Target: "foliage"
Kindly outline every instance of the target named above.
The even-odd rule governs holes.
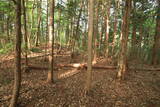
[[[12,51],[13,51],[13,43],[8,43],[3,46],[5,47],[0,47],[0,54],[6,54]]]
[[[86,50],[87,46],[86,47],[87,42],[88,26],[87,27],[88,21],[88,0],[57,0],[55,4],[55,14],[54,18],[55,28],[55,42],[62,44],[60,45],[65,45],[69,43],[71,45],[73,41],[76,43],[75,48],[77,50]],[[132,7],[129,35],[128,45],[131,49],[132,35],[132,29],[135,24],[137,29],[136,34],[136,40],[138,41],[140,38],[140,27],[143,27],[143,34],[141,46],[140,48],[147,53],[148,57],[151,57],[150,51],[145,51],[153,47],[153,39],[155,34],[156,20],[157,2],[150,0],[134,0],[132,5]],[[111,3],[110,9],[109,24],[110,27],[109,32],[109,44],[111,44],[115,38],[115,46],[114,53],[120,49],[120,42],[122,19],[124,12],[124,2],[120,1],[118,5],[117,0],[112,0],[111,2],[107,1],[103,0],[97,0],[95,4],[95,8],[98,7],[98,30],[97,41],[101,43],[97,50],[103,54],[106,48],[105,41],[106,43],[106,17],[107,13],[106,9],[107,9],[110,3]],[[40,14],[38,10],[41,4],[42,7],[41,15],[40,34],[39,40],[41,44],[45,43],[47,30],[47,2],[43,1],[40,5],[38,1],[28,0],[26,2],[27,25],[28,35],[30,44],[34,47],[36,38],[37,27],[38,17]],[[15,14],[13,10],[14,6],[12,1],[2,0],[0,2],[0,25],[3,25],[0,28],[0,35],[4,35],[6,40],[9,36],[13,40],[13,36],[15,32],[14,20]],[[117,28],[116,37],[114,37],[113,38],[114,29],[115,15],[117,15]],[[0,53],[6,53],[10,51],[9,47],[3,47],[3,49],[1,45]],[[36,48],[31,49],[31,51],[36,52],[41,51]],[[24,31],[23,26],[23,19],[22,21],[22,32]],[[113,50],[111,46],[109,46],[109,50]],[[7,26],[6,21],[10,24]],[[22,47],[24,52],[24,46]],[[79,14],[81,10],[81,15]],[[22,39],[24,44],[24,39]],[[23,14],[22,17],[23,18]]]

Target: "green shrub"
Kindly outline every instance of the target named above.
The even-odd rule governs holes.
[[[12,51],[13,49],[13,43],[8,43],[3,46],[5,47],[1,47],[0,50],[0,54],[5,54]]]

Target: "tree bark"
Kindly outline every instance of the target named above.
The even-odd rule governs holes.
[[[16,27],[16,40],[15,55],[15,65],[14,78],[14,82],[13,93],[11,101],[10,107],[16,107],[17,105],[19,94],[20,89],[21,85],[21,36],[22,38],[21,34],[22,36],[21,31],[21,0],[16,0],[15,8],[16,18],[15,17],[16,21],[15,25]]]
[[[45,37],[46,35],[45,40],[45,56],[46,54],[45,61],[47,58],[47,50],[48,44],[47,46],[48,42],[48,38],[49,40],[48,33],[48,9],[49,3],[48,5],[48,0],[47,1],[47,5],[46,18],[47,16],[46,23],[46,32]]]
[[[91,80],[92,66],[92,43],[93,29],[93,16],[94,12],[93,14],[94,10],[94,0],[89,0],[89,22],[88,27],[89,25],[88,39],[88,56],[87,69],[87,73],[86,88],[86,92],[89,92],[91,85]]]
[[[48,71],[48,75],[47,82],[52,83],[53,83],[53,75],[54,77],[53,72],[53,65],[54,61],[53,63],[54,59],[54,4],[55,6],[54,2],[56,2],[54,0],[50,0],[50,9],[49,24],[49,46],[50,44],[52,49],[51,50],[51,56],[49,56],[50,68],[49,73]]]
[[[78,17],[76,25],[76,29],[75,36],[74,36],[77,42],[79,39],[79,33],[80,19],[82,14],[83,6],[84,5],[83,0],[82,0],[80,4],[80,8]],[[77,44],[75,44],[74,49],[76,45],[77,46]],[[78,45],[79,46],[79,43]]]
[[[154,41],[152,55],[152,64],[155,65],[159,64],[160,62],[158,59],[158,55],[160,54],[160,13],[159,15],[160,11],[160,1],[158,0],[157,0],[158,4],[157,16],[156,23],[156,33],[154,37]]]
[[[132,21],[132,26],[133,24],[132,31],[132,35],[131,48],[130,55],[131,59],[137,58],[136,57],[138,53],[136,50],[138,48],[137,45],[138,45],[137,41],[137,37],[136,33],[138,29],[137,28],[136,12],[136,1],[133,1],[132,14],[133,12]]]
[[[98,29],[98,13],[99,1],[97,1],[99,0],[95,1],[96,5],[95,10],[95,16],[94,29],[94,54],[93,63],[96,63],[97,55],[97,43]]]
[[[137,28],[136,24],[133,24],[132,32],[132,36],[131,49],[131,55],[130,53],[131,58],[135,58],[136,56],[135,51],[136,53],[136,26]]]
[[[27,67],[28,63],[28,41],[27,32],[28,34],[27,29],[26,16],[26,11],[25,0],[22,0],[23,12],[23,16],[24,20],[23,18],[24,24],[24,31],[25,45],[25,64]]]
[[[114,26],[113,35],[112,48],[112,55],[114,55],[114,50],[116,43],[116,39],[117,29],[118,25],[117,27],[118,23],[118,19],[117,21],[118,15],[118,11],[119,7],[118,9],[119,5],[119,0],[116,0],[115,3],[115,8],[114,21]]]
[[[138,55],[137,55],[140,59],[142,54],[141,52],[141,48],[143,35],[143,29],[144,31],[143,27],[143,23],[141,23],[139,30],[139,35],[138,48]]]
[[[120,79],[122,79],[124,77],[125,73],[127,70],[127,43],[129,32],[129,22],[130,16],[131,4],[131,0],[126,0],[125,3],[126,3],[125,6],[125,13],[123,18],[122,29],[122,33],[121,48],[119,57],[118,68],[119,68],[117,77]]]
[[[30,50],[31,46],[31,42],[32,44],[31,39],[32,34],[33,35],[34,21],[35,21],[34,18],[34,11],[36,3],[35,1],[37,0],[34,0],[32,6],[31,15],[31,19],[30,32],[28,35],[28,47]]]
[[[35,43],[37,47],[39,44],[40,39],[39,41],[40,37],[39,39],[40,36],[40,29],[41,21],[42,7],[42,0],[41,0],[39,1],[38,2],[38,8],[37,13],[38,15],[37,24],[38,22],[37,26],[36,39]]]
[[[105,54],[107,55],[105,55],[108,59],[109,49],[109,30],[110,26],[109,23],[110,9],[110,1],[108,1],[107,6],[108,4],[106,11],[107,9],[106,20],[106,50]]]
[[[10,10],[9,13],[7,17],[7,24],[6,22],[7,26],[7,38],[9,43],[10,41]],[[12,7],[11,6],[10,4],[11,4],[9,0],[8,4],[8,8]]]

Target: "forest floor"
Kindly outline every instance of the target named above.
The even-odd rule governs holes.
[[[86,78],[86,69],[79,69],[68,67],[55,67],[55,71],[57,74],[58,79],[56,80],[54,84],[49,84],[46,82],[47,76],[47,70],[32,70],[28,72],[22,72],[22,85],[20,93],[19,104],[20,107],[63,107],[61,106],[68,107],[78,107],[82,106],[87,107],[143,107],[160,107],[160,71],[141,71],[129,70],[125,79],[126,80],[119,81],[115,78],[118,70],[106,69],[93,69],[92,78],[92,85],[90,93],[86,96],[84,93],[84,89]],[[14,62],[12,58],[8,60],[1,60],[0,67],[0,107],[7,107],[11,98],[12,91],[13,81]],[[66,52],[62,52],[55,57],[56,64],[70,64],[70,56]],[[47,67],[49,62],[44,61],[44,57],[39,57],[30,59],[28,64],[41,67]],[[83,63],[86,56],[82,55],[77,55],[72,61],[72,63]],[[109,65],[105,59],[101,58],[96,65]],[[24,61],[21,62],[24,64]]]

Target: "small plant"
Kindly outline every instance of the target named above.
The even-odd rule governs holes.
[[[5,54],[13,50],[13,43],[6,43],[8,44],[4,45],[4,47],[1,47],[0,50],[0,54]]]

